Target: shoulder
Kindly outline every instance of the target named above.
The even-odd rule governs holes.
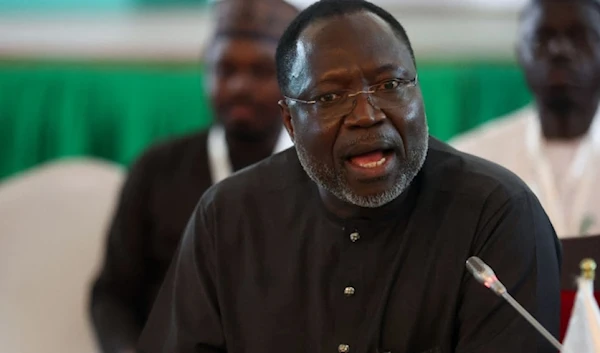
[[[548,249],[556,247],[556,238],[552,225],[538,199],[530,189],[517,175],[505,168],[487,160],[461,152],[439,141],[432,141],[423,175],[432,199],[438,203],[444,202],[448,205],[443,209],[454,208],[453,213],[457,219],[472,220],[473,249],[480,249],[500,237],[518,244],[532,244],[536,243],[548,245]]]
[[[137,160],[133,163],[133,167],[140,166],[148,166],[170,164],[174,163],[178,164],[185,155],[190,153],[190,151],[207,151],[207,146],[208,130],[207,130],[158,142],[152,145],[143,152]]]
[[[295,148],[291,147],[285,150],[237,172],[209,188],[200,200],[201,206],[212,207],[234,204],[258,205],[271,205],[279,200],[282,194],[294,189],[299,185],[309,181],[298,160]]]
[[[124,187],[131,192],[141,192],[141,189],[149,189],[151,183],[162,175],[175,172],[180,165],[185,162],[185,158],[191,155],[206,154],[206,144],[207,132],[203,131],[188,135],[162,141],[150,146],[131,164],[128,171]]]
[[[208,131],[203,131],[161,141],[152,145],[142,152],[140,156],[134,161],[129,169],[129,177],[138,177],[160,173],[169,172],[176,169],[180,165],[185,162],[185,158],[191,155],[195,157],[200,157],[206,155],[207,148],[206,146]]]
[[[460,199],[478,204],[490,202],[501,204],[524,197],[535,197],[529,188],[517,175],[505,168],[495,163],[479,157],[465,153],[437,140],[431,139],[430,146],[427,159],[423,171],[429,186],[438,192],[451,193]]]

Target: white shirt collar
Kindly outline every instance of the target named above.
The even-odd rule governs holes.
[[[207,142],[209,168],[211,175],[212,183],[215,184],[228,177],[234,172],[230,161],[228,145],[226,144],[225,132],[221,125],[216,124],[210,127]],[[282,128],[277,142],[274,148],[274,154],[293,146],[293,144],[286,129]]]

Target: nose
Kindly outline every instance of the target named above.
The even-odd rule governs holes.
[[[249,74],[239,73],[232,76],[227,80],[227,87],[230,92],[234,94],[239,93],[246,93],[251,91],[252,83],[252,79]]]
[[[386,117],[382,110],[376,107],[372,102],[372,97],[367,93],[360,93],[351,98],[353,101],[353,109],[344,121],[344,124],[349,127],[367,128],[381,123]]]
[[[560,58],[571,58],[574,52],[573,43],[567,37],[563,35],[564,36],[557,36],[548,41],[547,48],[549,54],[555,57]]]

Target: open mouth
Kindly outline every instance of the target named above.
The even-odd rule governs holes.
[[[375,150],[348,157],[347,160],[350,164],[356,167],[366,169],[374,169],[383,166],[389,160],[393,153],[393,149],[378,149]]]

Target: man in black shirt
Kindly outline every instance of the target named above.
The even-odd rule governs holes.
[[[412,352],[555,352],[536,331],[506,303],[477,282],[465,271],[465,261],[475,254],[491,265],[512,295],[555,335],[558,331],[560,246],[549,220],[532,192],[512,173],[490,162],[459,152],[428,135],[425,112],[412,49],[403,28],[389,13],[363,0],[321,0],[302,12],[284,33],[277,49],[278,80],[285,99],[280,102],[287,130],[296,145],[210,188],[194,212],[139,344],[144,353],[239,352],[345,353]]]

